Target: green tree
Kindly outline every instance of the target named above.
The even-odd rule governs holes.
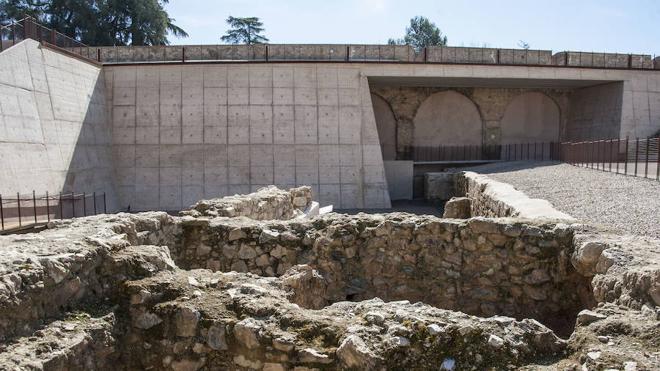
[[[429,46],[443,46],[447,45],[447,37],[442,35],[442,33],[436,25],[427,18],[422,16],[416,16],[410,20],[410,25],[406,28],[406,32],[403,39],[389,39],[387,44],[394,45],[410,45],[416,49],[419,50]]]
[[[174,20],[170,18],[163,5],[170,0],[0,0],[0,22],[21,19],[27,15],[36,19],[39,23],[63,33],[84,43],[92,45],[162,45],[169,44],[168,34],[178,37],[188,37],[187,33],[182,29],[174,24]]]
[[[267,43],[269,40],[264,36],[260,34],[264,31],[263,24],[258,17],[245,17],[243,18],[230,16],[226,21],[231,27],[221,39],[224,42],[234,44],[246,44],[250,45]]]

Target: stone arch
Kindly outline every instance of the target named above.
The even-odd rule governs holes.
[[[470,99],[464,95],[450,90],[433,94],[423,101],[418,109],[414,119],[414,137],[413,142],[415,146],[460,145],[482,145],[482,120],[477,105]]]
[[[508,104],[501,121],[501,144],[510,144],[540,142],[555,142],[559,140],[561,123],[561,113],[558,104],[551,98],[545,94],[540,92],[526,92],[517,96]]]
[[[372,93],[371,95],[379,139],[381,147],[382,156],[384,161],[396,160],[397,132],[397,122],[392,109],[389,103],[385,99],[378,95]]]

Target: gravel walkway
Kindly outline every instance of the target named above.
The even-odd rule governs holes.
[[[545,162],[510,162],[492,164],[464,169],[488,175],[496,180],[508,183],[531,197],[549,200],[559,210],[565,212],[582,221],[600,225],[619,231],[660,238],[660,182],[577,167],[571,165]]]

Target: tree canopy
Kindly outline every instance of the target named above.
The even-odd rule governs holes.
[[[428,18],[421,16],[416,16],[410,20],[410,25],[406,27],[404,39],[389,39],[387,44],[394,45],[412,45],[415,49],[420,50],[428,46],[443,46],[447,45],[447,37],[442,35],[441,30],[432,22]]]
[[[164,45],[169,44],[168,34],[178,37],[188,37],[187,33],[182,29],[174,24],[174,19],[170,18],[163,5],[170,0],[0,0],[0,22],[6,22],[21,19],[26,16],[31,16],[44,26],[52,28],[68,36],[90,45]]]
[[[245,17],[243,18],[230,16],[226,21],[231,27],[221,39],[224,42],[234,44],[261,44],[266,43],[270,40],[261,34],[264,31],[263,24],[258,17]]]

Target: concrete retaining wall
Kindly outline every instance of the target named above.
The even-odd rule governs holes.
[[[333,204],[337,208],[389,208],[390,204],[369,87],[365,76],[357,67],[316,64],[214,64],[210,65],[142,66],[121,66],[105,67],[108,105],[112,110],[113,148],[121,206],[131,205],[133,210],[180,210],[198,200],[254,191],[264,186],[274,184],[284,189],[310,184],[314,197],[323,204]]]
[[[2,167],[0,194],[31,193],[33,189],[39,194],[67,191],[84,192],[106,192],[109,212],[116,207],[112,172],[110,134],[106,119],[104,80],[100,68],[40,46],[36,41],[26,40],[0,53],[0,163]]]

